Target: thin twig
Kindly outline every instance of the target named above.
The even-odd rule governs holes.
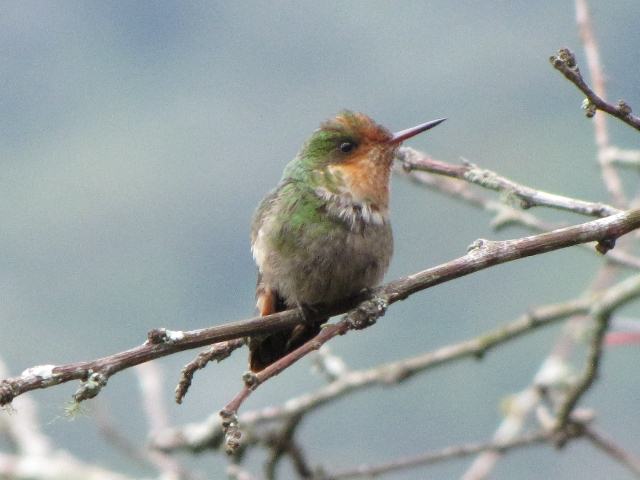
[[[538,206],[549,207],[595,217],[606,217],[620,212],[621,210],[606,204],[586,201],[542,191],[517,183],[490,170],[481,168],[474,164],[467,162],[461,165],[454,165],[431,158],[423,153],[409,147],[401,147],[396,156],[402,163],[403,167],[407,172],[415,170],[438,174],[460,179],[503,194],[509,198],[518,201],[520,207],[526,209]]]
[[[242,469],[237,463],[232,463],[227,466],[226,472],[229,480],[257,480],[256,477],[246,470]]]
[[[247,372],[244,377],[245,384],[241,390],[220,412],[228,452],[232,453],[239,447],[241,435],[237,419],[238,409],[254,390],[258,388],[261,384],[277,375],[311,352],[317,350],[326,342],[339,335],[343,335],[350,330],[362,329],[374,324],[376,320],[384,314],[389,303],[386,296],[378,295],[372,299],[363,302],[355,309],[346,314],[340,321],[334,324],[325,324],[319,334],[296,349],[257,373]]]
[[[319,374],[329,382],[331,382],[345,375],[349,370],[343,358],[333,353],[328,345],[324,344],[318,351],[317,354],[313,360],[313,372]]]
[[[56,480],[81,479],[86,480],[134,480],[134,477],[130,477],[99,466],[82,462],[63,450],[59,450],[46,457],[29,457],[0,453],[0,479],[15,480],[33,480],[37,479]]]
[[[520,225],[534,232],[541,232],[553,230],[567,225],[552,224],[541,220],[530,212],[519,209],[505,203],[491,199],[471,188],[472,184],[465,180],[444,176],[439,174],[422,171],[405,169],[402,165],[402,161],[399,157],[393,172],[402,175],[417,184],[423,186],[457,200],[461,200],[467,204],[494,214],[494,218],[491,222],[492,227],[497,230],[513,224]],[[405,150],[400,149],[401,155],[407,153]]]
[[[436,451],[408,457],[404,457],[376,465],[361,465],[355,468],[342,470],[333,474],[325,474],[322,480],[341,480],[364,477],[373,477],[396,471],[428,465],[459,458],[484,452],[494,452],[501,455],[513,449],[544,443],[553,439],[553,433],[545,430],[538,431],[519,435],[507,441],[498,441],[494,440],[487,442],[453,446]],[[596,446],[628,468],[635,476],[640,477],[640,460],[632,455],[588,423],[576,423],[577,428],[573,433],[574,438],[586,437]]]
[[[94,416],[98,428],[103,437],[114,447],[130,459],[143,466],[155,469],[159,472],[161,480],[196,480],[202,477],[191,472],[182,465],[178,459],[163,452],[150,448],[143,444],[137,444],[128,437],[118,428],[106,409],[102,407],[94,410]],[[149,437],[156,432],[169,428],[168,419],[161,393],[162,387],[162,373],[154,362],[138,365],[134,370],[138,376],[143,409],[146,415],[149,428]]]
[[[194,360],[185,365],[181,371],[180,378],[175,390],[175,399],[176,403],[181,404],[192,382],[193,377],[196,371],[204,368],[209,362],[214,361],[220,362],[230,356],[232,352],[245,344],[245,340],[241,338],[222,342],[216,343],[197,355]]]
[[[606,162],[623,167],[638,169],[640,169],[640,150],[623,149],[613,146],[611,146],[604,150],[602,154]]]
[[[540,390],[533,386],[529,386],[509,400],[509,409],[506,416],[500,423],[493,436],[493,442],[508,442],[519,438],[525,426],[529,412],[537,405],[540,399]],[[495,450],[486,450],[479,455],[470,465],[461,477],[462,480],[482,480],[488,478],[498,459],[502,457],[503,452]],[[547,361],[540,369],[541,374],[553,368],[551,362]]]
[[[577,66],[574,54],[568,49],[564,48],[557,51],[557,54],[550,57],[550,61],[554,67],[558,70],[572,83],[586,95],[587,101],[585,108],[587,116],[592,117],[596,110],[601,110],[619,119],[628,125],[640,131],[640,117],[636,116],[631,113],[631,108],[624,101],[620,100],[617,105],[613,105],[607,102],[593,91],[584,80],[580,71]]]
[[[157,362],[148,362],[135,367],[134,371],[137,377],[141,396],[143,410],[145,414],[150,432],[156,431],[167,427],[169,423],[169,419],[165,402],[163,398],[163,390],[164,384],[163,373]]]
[[[522,435],[507,442],[497,442],[493,441],[452,446],[440,450],[402,458],[376,465],[369,465],[365,464],[358,467],[329,474],[324,477],[328,480],[340,480],[364,477],[372,477],[395,471],[429,465],[440,462],[465,457],[487,451],[498,451],[503,453],[510,450],[543,443],[549,439],[549,432],[539,431]]]
[[[627,451],[618,444],[611,438],[603,432],[591,425],[585,426],[583,435],[593,443],[597,447],[625,466],[639,478],[640,478],[640,458]]]
[[[449,280],[448,275],[460,276],[465,271],[472,272],[485,267],[489,263],[493,265],[530,255],[525,252],[533,246],[524,247],[523,242],[527,243],[534,239],[537,246],[550,250],[554,249],[550,236],[558,237],[558,232],[566,232],[576,227],[570,227],[552,232],[510,241],[494,242],[479,240],[472,245],[467,255],[447,264],[444,272],[437,270],[442,270],[442,266],[427,270],[413,276],[402,284],[397,284],[398,288],[388,289],[389,285],[377,290],[375,297],[371,300],[362,303],[338,323],[326,326],[316,337],[255,375],[251,372],[245,380],[245,386],[220,412],[225,431],[227,450],[232,452],[239,447],[241,435],[238,424],[237,411],[244,401],[260,384],[278,374],[310,352],[317,349],[324,343],[337,335],[341,335],[352,329],[363,328],[382,315],[390,303],[404,298],[422,287],[409,286],[405,293],[399,293],[405,290],[407,283],[411,284],[420,277],[434,285]],[[601,239],[599,244],[604,252],[613,243]],[[588,223],[605,222],[616,215]],[[361,312],[361,321],[353,316]],[[640,222],[640,209],[636,213]],[[544,239],[542,243],[536,241]],[[512,250],[516,244],[520,245]],[[487,255],[488,251],[493,253]]]
[[[470,188],[471,184],[464,180],[444,176],[434,173],[414,170],[408,171],[401,167],[395,168],[395,172],[402,174],[411,180],[419,184],[478,208],[483,209],[494,214],[491,226],[497,230],[513,224],[522,226],[533,232],[541,232],[550,231],[567,225],[554,224],[541,220],[530,212],[520,210],[505,203],[489,199]],[[606,258],[609,263],[636,270],[640,268],[640,259],[624,250],[618,248],[609,252]],[[581,245],[581,248],[594,252],[592,248],[587,245]]]
[[[313,319],[342,313],[380,298],[391,304],[404,299],[417,292],[499,264],[576,245],[595,241],[601,253],[612,247],[617,238],[640,227],[640,209],[634,209],[611,216],[541,234],[510,240],[498,241],[478,240],[472,244],[467,254],[449,262],[396,280],[330,307],[319,307]],[[74,398],[78,401],[95,396],[106,383],[110,376],[124,369],[177,352],[232,339],[274,332],[309,320],[297,308],[262,317],[258,317],[193,331],[179,332],[160,329],[152,330],[146,343],[129,350],[95,360],[61,365],[42,365],[27,369],[20,376],[2,380],[0,384],[0,406],[8,404],[18,395],[39,388],[47,388],[73,380],[83,380],[81,386]]]
[[[93,409],[92,416],[98,430],[103,439],[113,448],[125,456],[136,464],[148,468],[156,468],[156,465],[144,447],[136,443],[117,428],[111,415],[106,407],[100,402],[98,402],[97,408]]]
[[[557,416],[557,424],[556,428],[560,433],[567,427],[572,410],[576,406],[582,395],[586,392],[596,379],[603,352],[603,342],[609,324],[610,316],[613,310],[636,298],[640,295],[640,275],[636,275],[625,280],[606,292],[594,305],[592,310],[595,326],[589,352],[584,371],[576,384],[569,392],[560,407]],[[561,434],[558,440],[558,445],[563,445],[565,440]]]
[[[299,477],[304,479],[312,477],[312,471],[307,462],[301,449],[294,439],[295,432],[302,419],[302,415],[289,417],[283,426],[276,432],[269,436],[267,444],[270,450],[269,457],[266,463],[265,470],[267,480],[276,480],[276,468],[280,460],[286,455],[290,456],[294,467]]]
[[[284,404],[242,414],[239,418],[239,424],[246,428],[251,428],[266,422],[276,421],[305,414],[356,391],[378,385],[386,386],[404,381],[416,375],[457,360],[468,358],[481,358],[492,349],[501,344],[520,337],[534,329],[550,325],[569,316],[588,311],[592,302],[588,299],[579,299],[571,301],[537,307],[530,312],[509,323],[469,340],[441,347],[433,351],[362,370],[348,370],[327,385],[315,391],[290,399]],[[154,447],[164,451],[185,450],[198,452],[207,447],[214,448],[217,444],[222,432],[218,421],[214,417],[201,424],[192,424],[161,432],[152,439]]]
[[[38,407],[30,395],[19,398],[14,407],[19,414],[4,415],[0,417],[0,431],[6,430],[9,442],[13,445],[18,454],[22,456],[45,456],[50,455],[53,450],[52,441],[42,430],[38,416]],[[8,370],[3,359],[0,357],[0,375],[4,376],[8,375]]]
[[[155,432],[169,427],[169,418],[163,394],[164,380],[162,371],[156,361],[137,365],[134,370],[138,377],[143,409],[147,419],[149,436]],[[199,477],[190,471],[176,458],[165,453],[150,449],[146,445],[142,452],[159,472],[163,480],[191,480]]]
[[[38,409],[36,404],[28,394],[17,399],[14,406],[17,411],[0,416],[0,433],[6,433],[10,444],[14,446],[16,453],[12,454],[0,453],[0,479],[25,479],[45,478],[49,480],[67,480],[71,478],[80,478],[90,480],[134,480],[121,474],[97,466],[82,462],[66,451],[54,445],[52,441],[42,430],[38,416]],[[6,367],[2,358],[0,358],[0,375],[7,375]]]
[[[606,101],[606,91],[604,73],[600,59],[599,48],[596,40],[588,6],[586,0],[575,0],[576,21],[583,46],[592,83],[594,92],[601,100]],[[616,206],[622,206],[627,204],[621,179],[616,170],[611,163],[609,156],[610,140],[607,124],[606,115],[593,115],[595,140],[597,148],[597,158],[601,169],[603,182]],[[624,110],[628,107],[619,102],[618,107]],[[591,105],[595,105],[591,99]],[[589,112],[589,104],[586,111]],[[629,107],[629,115],[631,110]]]
[[[493,434],[494,441],[507,441],[520,435],[525,427],[530,416],[544,398],[557,398],[566,393],[567,386],[575,380],[569,363],[569,359],[580,337],[579,332],[583,331],[585,322],[589,319],[585,314],[576,314],[571,316],[564,326],[562,333],[555,342],[550,352],[541,364],[530,385],[519,392],[511,396],[505,415]],[[462,476],[462,480],[484,480],[490,477],[493,469],[502,456],[499,452],[489,451],[481,454],[473,461]],[[595,298],[606,293],[611,288],[615,289],[617,285],[610,285],[616,278],[617,269],[608,264],[601,268],[587,289],[587,294]],[[549,423],[555,426],[555,417]]]

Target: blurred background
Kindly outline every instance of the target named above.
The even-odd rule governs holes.
[[[595,158],[592,125],[579,109],[583,97],[547,61],[559,47],[570,46],[586,70],[571,1],[402,2],[3,2],[0,11],[0,353],[15,374],[34,364],[87,360],[138,345],[150,328],[194,329],[254,315],[255,271],[249,244],[249,227],[254,207],[279,179],[284,166],[319,123],[343,108],[363,111],[394,131],[443,116],[449,121],[408,144],[452,163],[463,157],[530,186],[596,201],[607,201]],[[422,375],[397,388],[366,390],[308,416],[298,434],[312,463],[338,468],[490,437],[501,418],[500,404],[511,394],[527,386],[560,330],[558,325],[502,347],[479,362],[465,361]],[[363,368],[466,339],[511,320],[533,306],[568,299],[587,287],[601,259],[575,248],[513,263],[433,288],[393,307],[375,327],[337,339],[330,347],[353,368]],[[388,280],[461,256],[474,239],[522,236],[524,230],[491,231],[489,215],[397,178],[393,180],[392,211],[396,248]],[[640,108],[638,69],[640,62],[640,4],[636,0],[590,1],[611,97]],[[637,453],[640,440],[638,348],[620,347],[607,352],[603,374],[583,403],[598,410],[600,426]],[[136,476],[153,474],[108,445],[95,427],[93,401],[74,422],[63,418],[64,407],[77,385],[69,384],[35,394],[46,433],[79,457]],[[494,472],[497,479],[631,478],[627,471],[581,441],[558,453],[546,445],[509,453]],[[182,407],[171,403],[180,368],[195,355],[193,351],[162,360],[166,398],[174,424],[200,420],[224,405],[239,388],[246,365],[246,350],[198,374]],[[96,402],[110,411],[114,424],[137,443],[145,442],[146,427],[134,374],[127,371],[114,377]],[[324,379],[309,374],[311,359],[307,359],[262,387],[244,405],[244,410],[274,404],[324,384]],[[469,461],[456,461],[387,478],[455,478],[464,471]],[[185,461],[221,479],[226,459],[209,453]],[[621,123],[609,122],[614,143],[637,148],[639,136]],[[537,211],[543,218],[579,222],[581,217]],[[635,173],[627,172],[629,185],[636,185]],[[282,479],[293,474],[284,466]]]

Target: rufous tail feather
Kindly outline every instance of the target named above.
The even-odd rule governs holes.
[[[311,324],[301,324],[266,336],[251,338],[249,342],[250,353],[249,358],[250,370],[257,373],[300,346],[318,334],[320,330],[320,325],[326,320],[320,320]],[[260,315],[264,316],[288,309],[285,303],[276,291],[259,285],[257,292],[257,305]]]

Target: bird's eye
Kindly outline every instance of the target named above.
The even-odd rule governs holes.
[[[341,152],[345,153],[349,153],[353,151],[356,147],[356,144],[353,142],[344,142],[340,144],[339,148]]]

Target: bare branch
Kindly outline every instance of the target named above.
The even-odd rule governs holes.
[[[493,439],[497,441],[506,441],[516,437],[522,432],[531,413],[539,406],[541,401],[546,398],[556,402],[562,400],[562,395],[566,393],[568,387],[575,379],[568,361],[584,331],[584,325],[589,316],[577,314],[571,317],[565,325],[561,334],[554,344],[550,352],[540,366],[531,384],[519,393],[511,396],[505,417],[500,423],[494,434]],[[463,476],[462,480],[482,480],[490,477],[491,472],[502,455],[496,451],[481,453],[469,467]],[[603,295],[608,288],[616,288],[610,284],[615,281],[617,269],[608,263],[601,268],[586,291],[591,296]],[[551,429],[556,423],[555,417],[549,414],[552,418],[547,423]]]
[[[558,412],[556,429],[561,432],[567,427],[571,413],[581,397],[589,388],[595,380],[603,352],[602,348],[605,335],[608,328],[611,312],[615,309],[636,298],[640,295],[640,275],[636,275],[625,280],[616,285],[615,288],[608,289],[594,305],[592,309],[592,315],[595,322],[595,326],[588,356],[584,371],[576,385],[570,390],[565,400],[560,407]],[[559,445],[565,444],[565,439],[561,437],[557,441]]]
[[[226,471],[227,475],[230,480],[258,480],[252,474],[247,471],[242,469],[238,464],[233,463],[228,465]]]
[[[168,415],[165,403],[162,399],[163,381],[163,373],[158,365],[152,361],[147,363],[138,365],[134,370],[138,378],[143,410],[146,416],[150,433],[167,427],[169,422]]]
[[[198,480],[203,478],[192,473],[181,464],[179,460],[163,452],[149,448],[143,444],[139,444],[133,441],[122,432],[110,416],[104,404],[98,404],[98,408],[94,409],[94,418],[101,434],[110,444],[130,459],[138,464],[157,470],[161,480]],[[139,379],[143,409],[146,414],[149,427],[149,435],[153,435],[155,431],[160,431],[169,427],[164,404],[161,393],[162,389],[162,373],[154,362],[138,365],[134,370]]]
[[[155,432],[169,427],[169,419],[165,402],[162,395],[164,383],[163,378],[163,373],[157,362],[148,362],[135,367],[135,371],[138,376],[143,408],[146,415],[150,436]],[[189,480],[197,477],[183,466],[179,460],[162,452],[150,449],[146,445],[141,452],[159,472],[163,480]]]
[[[409,169],[405,169],[402,165],[402,161],[399,157],[396,165],[395,172],[403,175],[415,183],[441,193],[457,200],[461,200],[470,205],[494,214],[495,216],[491,223],[492,227],[497,230],[511,224],[517,224],[535,232],[550,231],[567,225],[553,225],[543,221],[532,214],[502,202],[493,200],[470,188],[472,184],[458,178],[446,177],[436,173]],[[407,151],[400,150],[401,155]]]
[[[389,304],[402,300],[417,292],[454,279],[503,263],[583,243],[595,241],[604,250],[612,245],[614,240],[640,226],[640,209],[634,209],[601,219],[532,236],[512,240],[498,241],[476,240],[467,254],[449,262],[399,279],[331,307],[318,307],[317,317],[329,316],[344,312],[378,299],[383,299]],[[0,381],[0,405],[7,405],[18,395],[39,388],[46,388],[73,380],[84,380],[80,390],[91,388],[90,394],[76,395],[77,401],[94,396],[110,375],[135,365],[181,351],[232,339],[272,332],[307,321],[298,309],[294,309],[270,315],[187,332],[177,332],[160,329],[151,331],[147,342],[129,350],[88,362],[80,362],[62,365],[48,365],[33,367],[24,371],[22,375]],[[334,324],[334,328],[345,328],[339,324]]]
[[[247,372],[244,377],[245,385],[242,389],[220,412],[228,453],[232,452],[240,446],[240,432],[237,417],[237,411],[242,404],[257,387],[269,379],[277,375],[311,352],[317,350],[325,343],[336,336],[345,334],[350,330],[358,330],[374,324],[376,320],[386,312],[389,301],[386,295],[378,294],[373,298],[363,302],[347,314],[337,323],[323,325],[320,333],[296,349],[257,373]]]
[[[175,399],[176,403],[181,404],[191,384],[194,375],[197,370],[202,369],[211,361],[215,361],[219,362],[231,355],[232,352],[245,344],[244,339],[241,338],[217,343],[209,347],[198,355],[194,360],[190,362],[182,369],[179,382],[175,390]]]
[[[64,451],[57,451],[46,457],[22,457],[0,453],[0,478],[15,480],[33,480],[37,479],[44,480],[133,480],[133,478],[96,466],[81,462]]]
[[[416,375],[457,360],[468,358],[480,359],[493,348],[503,343],[517,338],[534,329],[552,324],[569,316],[588,312],[591,303],[587,298],[539,307],[509,323],[469,340],[446,346],[412,357],[380,365],[364,370],[347,371],[325,386],[315,391],[289,400],[282,406],[273,406],[240,415],[238,423],[245,428],[252,428],[263,423],[301,416],[356,391],[378,385],[386,386],[395,383],[399,383]],[[217,446],[222,433],[219,422],[214,418],[210,418],[203,424],[193,424],[161,432],[153,438],[153,446],[164,451],[183,450],[196,451]]]
[[[301,449],[294,439],[295,432],[302,418],[301,414],[300,416],[289,417],[282,427],[279,431],[269,436],[268,443],[271,451],[265,467],[267,480],[276,480],[276,468],[280,460],[286,455],[290,456],[294,467],[300,478],[306,479],[312,477],[312,471],[307,462]]]
[[[0,417],[0,432],[6,430],[9,440],[19,454],[26,456],[45,456],[50,454],[53,449],[52,442],[42,431],[38,417],[37,408],[35,403],[29,395],[25,395],[16,401],[15,408],[19,411],[19,415],[11,414]],[[0,357],[0,375],[6,376],[8,373],[4,360]]]
[[[622,149],[614,146],[610,146],[603,152],[606,162],[623,167],[627,167],[636,169],[640,169],[640,150]]]
[[[369,325],[385,312],[392,298],[402,299],[397,289],[388,290],[388,285],[382,288],[385,293],[377,293],[374,299],[363,302],[354,310],[348,314],[338,323],[325,326],[318,335],[300,347],[258,373],[248,373],[245,377],[245,386],[220,412],[226,439],[226,444],[228,451],[232,452],[240,446],[241,435],[237,415],[238,408],[260,384],[278,374],[310,352],[317,349],[333,337],[345,334],[348,330],[363,328]],[[490,261],[495,264],[505,262],[507,257],[501,258],[501,254],[508,250],[507,244],[514,242],[519,244],[523,241],[552,234],[542,234],[537,236],[512,241],[498,242],[477,241],[471,248],[469,253],[460,259],[462,269],[470,267],[474,262],[476,256],[484,257],[483,251],[492,250],[498,256],[490,255],[481,262]],[[459,267],[453,267],[454,261],[449,263],[445,270],[457,271]],[[441,278],[437,273],[434,278],[440,283]],[[554,232],[565,231],[575,227],[568,227]],[[416,275],[421,275],[431,271],[426,271]],[[602,239],[597,245],[603,244]],[[595,222],[606,220],[602,219]]]
[[[596,110],[601,110],[619,119],[634,128],[640,131],[640,118],[631,113],[631,108],[624,101],[620,100],[617,105],[610,104],[594,92],[587,84],[584,80],[577,66],[574,54],[569,50],[564,48],[557,51],[557,54],[550,57],[552,65],[563,74],[572,83],[585,94],[588,103],[585,106],[587,116],[592,117]]]
[[[155,462],[143,446],[137,444],[124,434],[116,425],[108,410],[104,404],[98,402],[98,406],[93,411],[93,417],[99,432],[105,441],[112,447],[132,461],[139,465],[152,469],[156,467]],[[151,452],[158,453],[162,454],[162,452]]]
[[[639,478],[640,478],[640,458],[631,454],[619,445],[611,438],[591,425],[584,426],[584,436],[592,442],[597,447],[625,466]]]
[[[446,177],[424,171],[413,170],[407,171],[403,168],[395,168],[396,172],[404,175],[411,180],[419,184],[478,208],[483,209],[495,215],[490,225],[497,230],[513,224],[522,226],[533,232],[544,232],[567,226],[549,223],[541,220],[531,213],[513,207],[505,203],[489,199],[471,189],[468,182],[456,178]],[[639,258],[619,248],[609,252],[606,258],[608,262],[627,268],[640,269],[640,258]],[[580,246],[593,252],[592,248],[587,245]]]
[[[318,350],[317,354],[313,360],[313,371],[318,373],[324,377],[329,382],[333,381],[346,374],[349,370],[342,357],[336,355],[330,350],[329,346],[325,344]]]
[[[598,275],[598,282],[581,297],[567,302],[536,308],[514,321],[483,335],[416,356],[362,370],[350,370],[330,355],[323,357],[319,367],[329,384],[279,405],[238,415],[239,409],[254,390],[336,336],[370,326],[385,313],[388,306],[420,291],[505,262],[576,245],[603,253],[615,248],[616,239],[640,227],[640,202],[627,202],[617,166],[640,168],[640,151],[620,149],[609,144],[608,115],[596,114],[600,109],[640,131],[640,119],[622,99],[617,104],[607,103],[604,76],[586,0],[575,0],[577,21],[585,51],[592,87],[584,80],[571,51],[562,49],[550,59],[553,66],[587,96],[582,106],[593,119],[598,160],[611,204],[596,203],[537,190],[467,162],[457,165],[440,162],[410,148],[398,149],[398,159],[408,177],[495,214],[491,223],[496,229],[515,224],[543,234],[505,241],[476,240],[464,256],[399,279],[331,305],[314,305],[311,314],[293,310],[192,331],[151,330],[145,343],[131,349],[91,361],[31,367],[16,377],[4,379],[0,363],[0,406],[15,403],[21,410],[20,417],[0,417],[0,433],[6,434],[17,453],[9,455],[0,452],[0,478],[124,479],[128,478],[81,462],[62,450],[55,450],[38,425],[34,404],[22,393],[79,379],[81,383],[73,398],[76,403],[96,396],[114,374],[137,365],[145,412],[158,450],[150,451],[123,438],[121,445],[133,457],[157,468],[163,480],[194,478],[169,454],[178,449],[199,450],[224,446],[233,456],[227,471],[229,478],[248,480],[257,478],[238,464],[251,446],[267,448],[266,477],[275,479],[278,462],[288,456],[300,478],[340,479],[375,476],[483,452],[464,476],[465,480],[487,478],[499,458],[511,449],[547,442],[561,446],[573,438],[583,437],[640,478],[640,460],[590,424],[594,412],[575,408],[598,377],[607,333],[615,309],[640,297],[640,274],[611,286],[619,273],[615,265],[640,269],[640,259],[624,249],[631,239],[628,235],[610,255]],[[296,430],[305,415],[354,391],[376,385],[398,384],[427,370],[463,358],[479,359],[494,347],[569,316],[567,326],[531,384],[507,402],[505,417],[491,441],[449,447],[441,450],[335,472],[312,471],[295,437]],[[194,427],[170,428],[162,398],[161,375],[151,360],[189,349],[208,347],[183,368],[176,390],[176,402],[181,403],[193,380],[194,373],[213,360],[222,361],[254,335],[265,335],[319,318],[340,314],[345,316],[325,325],[317,336],[258,373],[245,373],[243,389],[221,410],[222,425],[215,416]],[[573,226],[551,224],[524,210],[540,206],[596,217],[595,221]],[[579,342],[577,333],[591,333],[586,361],[579,375],[573,373],[568,360]],[[535,409],[541,430],[524,434]],[[500,193],[500,201],[496,201],[473,185]],[[240,427],[247,430],[242,443]],[[119,434],[113,428],[115,444]]]
[[[543,443],[549,438],[549,433],[542,431],[522,435],[512,440],[505,442],[498,442],[492,441],[481,443],[474,443],[447,447],[434,452],[428,452],[410,457],[406,457],[377,465],[362,465],[356,468],[342,471],[324,476],[328,480],[339,480],[364,477],[371,477],[395,471],[429,465],[440,462],[465,457],[487,451],[497,451],[503,453],[510,450]]]
[[[509,412],[501,422],[493,436],[493,442],[508,442],[519,438],[524,427],[529,413],[535,406],[538,402],[540,398],[540,392],[538,388],[530,386],[512,397],[509,403]],[[461,478],[463,480],[483,480],[488,478],[491,471],[499,459],[504,453],[494,449],[482,452],[471,464]],[[551,363],[546,361],[540,370],[542,372],[548,370]]]
[[[606,91],[604,74],[600,58],[599,50],[586,0],[576,0],[575,4],[577,25],[586,56],[588,68],[593,84],[593,89],[596,95],[606,102]],[[597,157],[601,170],[603,182],[615,204],[619,206],[627,205],[622,183],[617,171],[613,166],[608,155],[611,147],[606,115],[593,115],[595,140],[597,148]],[[585,108],[588,115],[595,114],[593,101],[588,98]],[[617,106],[624,111],[628,108],[628,114],[632,111],[621,100]]]
[[[401,147],[396,156],[402,162],[403,168],[407,171],[415,170],[438,174],[460,179],[503,194],[512,199],[518,201],[520,207],[526,209],[538,206],[543,206],[595,217],[603,217],[619,213],[621,210],[606,204],[590,202],[545,192],[517,183],[490,170],[481,168],[467,161],[462,165],[454,165],[433,159],[423,153],[409,147]]]

